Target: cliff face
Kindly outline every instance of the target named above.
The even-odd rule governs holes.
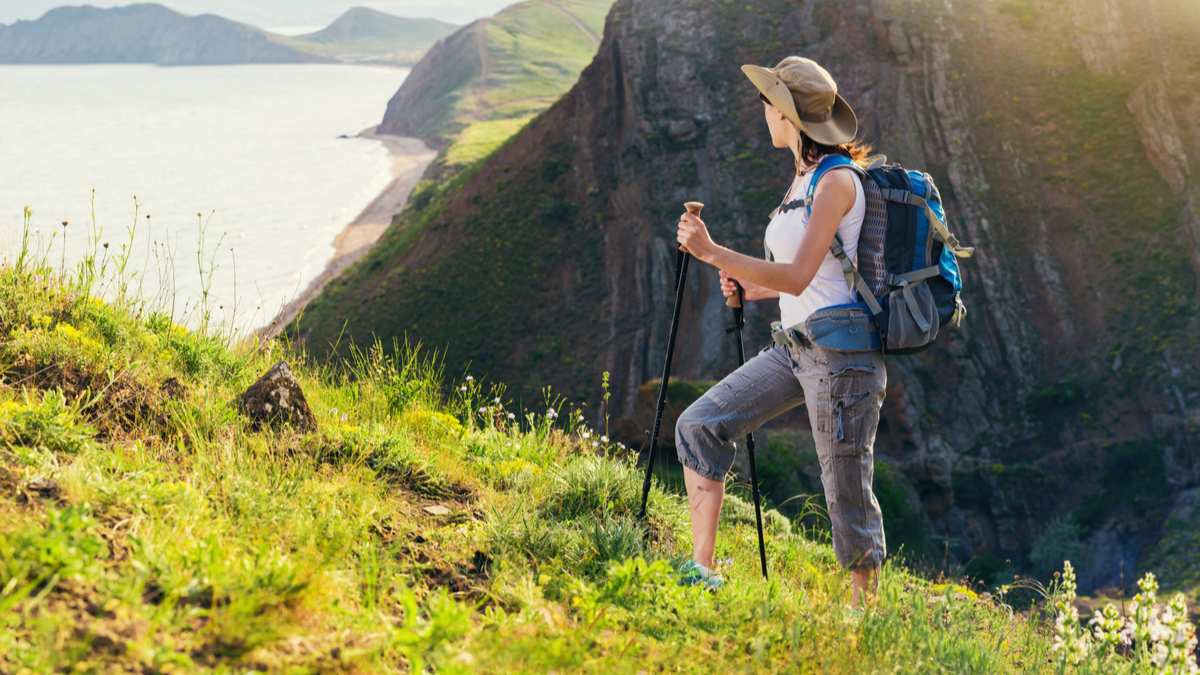
[[[937,537],[936,555],[995,576],[1010,558],[1016,568],[1044,573],[1049,560],[1084,556],[1082,588],[1106,587],[1139,564],[1178,565],[1168,582],[1195,584],[1197,563],[1172,553],[1194,544],[1200,479],[1200,326],[1196,280],[1200,270],[1200,186],[1193,175],[1200,153],[1200,8],[1181,0],[1011,3],[753,0],[750,4],[693,0],[620,0],[611,11],[600,52],[566,96],[435,204],[403,215],[371,254],[327,288],[299,332],[313,349],[333,343],[340,331],[362,343],[374,335],[405,335],[445,351],[449,364],[517,386],[529,401],[545,385],[598,402],[600,372],[611,372],[613,417],[633,415],[638,387],[660,373],[672,298],[673,226],[687,199],[706,202],[705,217],[715,239],[753,255],[761,251],[762,228],[789,182],[791,155],[771,148],[757,97],[738,67],[801,53],[827,66],[859,116],[862,135],[894,160],[929,171],[941,187],[953,229],[979,253],[964,265],[969,316],[963,329],[946,333],[930,353],[889,359],[889,392],[879,436],[879,457],[897,479],[899,505],[918,515],[926,545]],[[729,319],[712,270],[702,266],[690,278],[675,367],[677,377],[715,380],[734,367],[733,345],[723,330]],[[749,309],[750,334],[761,340],[776,310],[765,303]]]
[[[212,15],[188,17],[156,4],[138,4],[110,9],[98,9],[90,6],[53,9],[37,21],[21,21],[9,26],[0,26],[0,63],[18,64],[113,63],[155,63],[159,65],[198,65],[264,63],[312,63],[333,61],[324,57],[305,53],[283,44],[276,38],[256,28]]]

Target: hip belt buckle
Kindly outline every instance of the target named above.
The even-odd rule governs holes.
[[[802,329],[802,324],[785,329],[781,327],[780,322],[772,322],[772,338],[775,344],[781,346],[789,345],[798,349],[808,349],[812,347],[812,343]]]

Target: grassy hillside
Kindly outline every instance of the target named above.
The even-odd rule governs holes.
[[[322,31],[288,39],[298,49],[347,62],[360,63],[374,62],[401,65],[414,65],[437,40],[454,32],[460,26],[432,19],[417,19],[397,17],[365,7],[352,7]]]
[[[729,584],[717,594],[677,585],[671,569],[691,550],[684,499],[655,488],[646,523],[635,520],[641,476],[599,428],[589,429],[578,410],[552,397],[531,409],[515,408],[500,386],[485,389],[469,373],[445,372],[435,355],[400,347],[359,352],[344,370],[314,364],[306,354],[281,341],[230,348],[216,332],[191,331],[150,303],[129,296],[102,252],[67,272],[26,250],[0,270],[0,673],[326,672],[555,673],[723,672],[1062,673],[1045,625],[1014,614],[1004,602],[1020,589],[1004,586],[996,597],[952,584],[931,584],[891,565],[884,572],[878,606],[862,615],[846,610],[849,580],[818,531],[802,529],[774,511],[766,514],[771,582],[759,578],[752,506],[734,496],[727,500],[717,552]],[[239,393],[273,363],[291,362],[320,428],[304,435],[285,426],[256,431],[238,404]],[[1102,672],[1098,661],[1070,672]]]
[[[580,72],[594,57],[612,0],[529,0],[512,5],[494,16],[474,22],[443,41],[421,61],[391,101],[380,129],[384,133],[417,136],[442,149],[458,142],[459,146],[440,158],[433,174],[435,178],[449,175],[494,150],[536,114],[544,110],[574,85]]]

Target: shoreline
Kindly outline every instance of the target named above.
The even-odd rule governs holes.
[[[269,323],[256,331],[264,339],[272,338],[298,317],[305,306],[319,295],[325,285],[370,250],[391,224],[394,216],[407,208],[409,195],[437,155],[437,151],[429,148],[420,139],[377,133],[378,127],[371,127],[359,133],[357,137],[380,141],[388,151],[392,179],[380,194],[352,221],[332,241],[335,251],[327,261],[324,270],[307,285],[304,290],[280,309]]]

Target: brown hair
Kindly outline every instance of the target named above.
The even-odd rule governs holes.
[[[857,140],[837,145],[828,145],[819,143],[811,138],[804,131],[800,130],[801,147],[800,158],[809,165],[815,164],[823,155],[839,155],[847,157],[859,164],[865,166],[865,161],[869,156],[873,148],[869,143]]]
[[[800,161],[810,166],[814,164],[822,157],[828,155],[839,155],[847,157],[864,167],[873,147],[868,143],[857,140],[837,145],[828,145],[817,142],[801,129],[798,129],[801,145],[798,152],[797,171],[801,170]],[[766,104],[774,106],[765,95],[759,93],[760,100]]]

